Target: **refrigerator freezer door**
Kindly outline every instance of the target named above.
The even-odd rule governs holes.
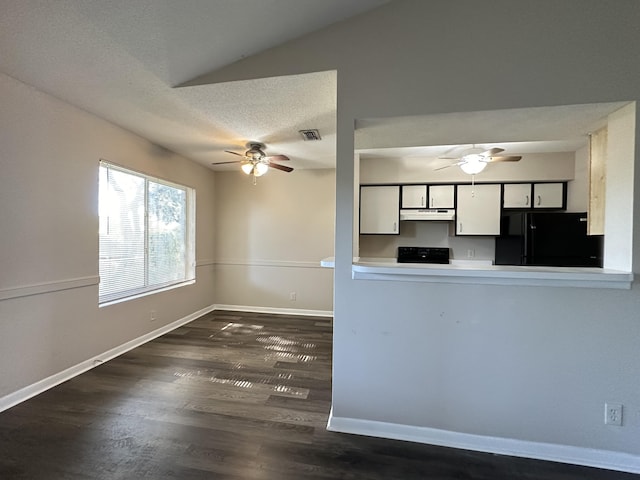
[[[587,217],[585,213],[543,212],[524,212],[506,215],[502,218],[502,236],[496,238],[495,264],[501,265],[571,266],[602,267],[602,256],[603,236],[586,236]]]
[[[532,265],[563,266],[602,266],[601,238],[587,236],[587,213],[529,213],[525,227],[529,232],[527,246],[527,264]]]

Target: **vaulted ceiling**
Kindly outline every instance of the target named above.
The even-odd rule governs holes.
[[[205,165],[231,159],[223,150],[243,151],[248,140],[267,143],[267,154],[283,153],[291,157],[291,165],[299,169],[335,166],[335,144],[336,80],[334,71],[302,75],[180,87],[193,79],[247,57],[380,6],[390,0],[113,0],[105,1],[55,0],[0,0],[0,72],[19,80],[136,133],[164,147]],[[323,139],[319,142],[304,142],[297,130],[317,127]]]
[[[336,102],[336,72],[328,71],[281,76],[262,77],[260,70],[240,82],[228,77],[229,65],[246,64],[247,58],[326,28],[347,27],[350,20],[392,0],[89,0],[0,0],[0,71],[78,107],[95,114],[204,165],[236,159],[224,151],[244,152],[249,141],[265,142],[267,154],[286,154],[292,159],[288,165],[297,168],[330,168],[335,166]],[[569,151],[585,143],[588,129],[621,104],[609,104],[501,112],[480,112],[391,119],[360,119],[356,125],[356,146],[367,156],[437,156],[460,143],[489,143],[496,147],[507,141],[510,153]],[[299,133],[300,129],[318,129],[323,140],[306,143]],[[391,150],[387,147],[417,147],[437,145],[436,149]],[[512,143],[528,141],[527,145]]]

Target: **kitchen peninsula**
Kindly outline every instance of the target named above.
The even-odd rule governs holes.
[[[517,142],[484,145],[488,152],[501,150],[522,160],[491,163],[478,174],[468,175],[448,152],[466,147],[434,142],[432,147],[389,147],[361,148],[356,151],[357,183],[360,189],[354,212],[354,221],[357,233],[354,238],[354,258],[351,267],[352,279],[410,282],[568,287],[629,289],[634,279],[626,236],[627,228],[623,222],[609,221],[607,231],[594,232],[607,240],[600,249],[598,263],[556,263],[504,261],[496,245],[504,246],[503,237],[507,235],[504,220],[507,215],[551,214],[560,217],[591,217],[577,212],[598,211],[618,217],[612,203],[604,204],[604,194],[593,195],[592,158],[587,135],[563,143]],[[613,186],[615,174],[622,171],[633,151],[628,125],[634,116],[625,111],[620,114],[606,116],[602,123],[609,124],[609,145],[604,161],[608,162],[609,174],[599,180]],[[449,264],[397,261],[400,248],[440,249],[449,251]],[[425,136],[429,129],[395,129],[390,122],[388,127],[398,138],[406,136],[407,144],[418,144],[410,134]],[[559,240],[565,237],[564,231],[552,229]],[[376,137],[367,138],[363,131],[361,147],[365,140],[375,143]],[[322,266],[333,267],[332,259],[324,259]],[[450,125],[451,132],[460,131],[459,123]],[[594,200],[601,202],[594,211]],[[438,126],[447,119],[439,118]]]
[[[492,265],[485,261],[451,261],[449,265],[434,264],[400,263],[394,258],[363,258],[355,257],[352,264],[352,278],[358,280],[404,281],[410,282],[506,285],[516,285],[624,289],[630,289],[634,278],[633,273],[601,268],[512,266]],[[334,257],[321,260],[321,267],[334,268]]]

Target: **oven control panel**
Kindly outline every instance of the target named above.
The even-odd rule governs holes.
[[[398,263],[424,263],[447,264],[449,263],[449,248],[437,247],[398,247],[398,252],[397,259]]]

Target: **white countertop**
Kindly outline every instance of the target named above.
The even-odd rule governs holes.
[[[395,258],[378,258],[354,257],[352,267],[352,278],[366,280],[460,283],[506,285],[555,286],[598,288],[630,289],[634,278],[633,273],[607,269],[586,267],[549,267],[493,265],[488,260],[452,260],[450,264],[398,263]],[[321,266],[331,268],[335,267],[335,261],[332,256],[321,261]]]

